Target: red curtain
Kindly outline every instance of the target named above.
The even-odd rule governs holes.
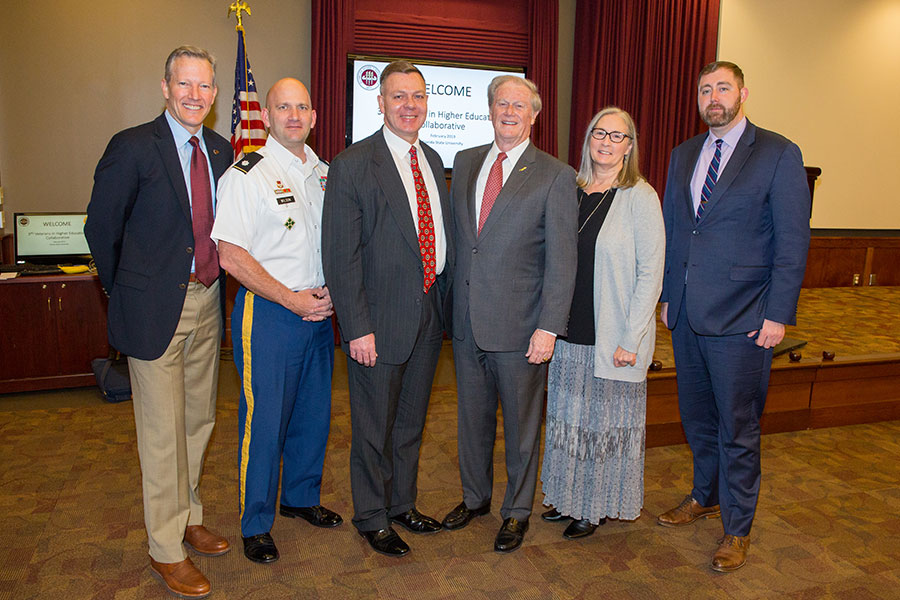
[[[530,5],[531,30],[529,59],[527,69],[527,76],[535,82],[541,94],[543,107],[532,131],[532,142],[539,148],[556,157],[558,148],[557,99],[557,68],[559,17],[558,0],[531,0]]]
[[[394,3],[381,0],[312,0],[311,87],[312,99],[319,117],[312,145],[323,159],[330,160],[345,147],[346,114],[346,57],[348,53],[370,54],[435,59],[527,68],[529,77],[535,80],[545,102],[533,134],[533,140],[538,147],[553,154],[557,151],[556,83],[558,28],[558,0],[533,0],[514,4],[506,0],[419,0],[413,3]]]
[[[700,69],[716,58],[719,0],[603,0],[578,0],[576,12],[573,90],[569,152],[569,163],[577,167],[580,161],[585,129],[593,115],[606,105],[616,105],[633,115],[638,130],[642,172],[661,195],[664,188],[669,156],[673,147],[702,130],[696,103],[696,79]]]
[[[318,0],[312,2],[311,27],[311,98],[318,115],[318,124],[312,135],[311,145],[322,159],[330,160],[345,147],[346,57],[353,44],[353,17],[356,0]]]

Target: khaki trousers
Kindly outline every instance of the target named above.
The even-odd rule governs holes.
[[[203,509],[199,494],[199,482],[206,448],[214,426],[222,319],[221,314],[218,281],[208,288],[199,283],[190,282],[182,313],[172,339],[162,356],[148,361],[128,357],[142,479],[144,514],[151,558],[163,564],[183,561],[186,555],[182,542],[186,526],[203,524]]]

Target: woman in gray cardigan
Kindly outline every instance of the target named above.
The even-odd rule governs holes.
[[[593,118],[586,132],[578,176],[579,222],[578,261],[575,292],[570,313],[567,337],[559,340],[549,369],[545,451],[541,476],[546,503],[555,507],[541,515],[547,521],[571,521],[563,534],[568,540],[588,536],[607,518],[637,520],[642,506],[646,403],[646,375],[655,345],[655,311],[662,284],[665,234],[658,195],[639,173],[638,144],[634,121],[627,112],[615,107],[606,107]]]

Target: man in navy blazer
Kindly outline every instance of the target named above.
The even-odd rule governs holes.
[[[702,119],[711,129],[679,145],[672,153],[663,205],[667,244],[661,312],[662,321],[672,330],[682,424],[693,454],[693,489],[679,506],[657,517],[660,525],[674,527],[721,515],[725,532],[710,566],[716,571],[727,572],[740,568],[745,562],[760,483],[760,417],[764,409],[773,347],[783,339],[786,324],[794,324],[809,242],[810,195],[799,148],[781,135],[756,127],[744,117],[742,104],[749,95],[739,66],[723,61],[709,64],[700,71],[697,100]]]
[[[203,527],[203,509],[199,494],[200,473],[207,444],[214,426],[219,346],[221,337],[223,280],[210,233],[216,181],[231,163],[231,146],[224,138],[202,126],[216,96],[214,59],[207,51],[185,45],[170,53],[161,85],[167,110],[153,121],[115,134],[98,164],[85,230],[101,282],[109,297],[108,326],[110,344],[128,356],[142,477],[145,522],[148,533],[151,573],[163,580],[170,592],[183,597],[203,597],[209,593],[209,582],[186,556],[183,542],[200,554],[214,556],[229,551],[228,541]]]

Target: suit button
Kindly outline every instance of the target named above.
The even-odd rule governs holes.
[[[178,285],[180,289],[184,289],[186,288],[186,284],[185,283],[182,283]]]
[[[473,254],[477,254],[478,252],[477,248],[473,248],[472,252]]]
[[[697,230],[693,230],[692,233],[692,235],[696,236],[699,235],[699,231]]]
[[[684,262],[683,265],[683,267],[687,267],[687,262]]]
[[[415,302],[416,302],[417,305],[420,305],[421,303],[421,299],[417,298]]]
[[[465,283],[468,287],[469,283],[469,280],[467,279],[466,278]]]
[[[191,254],[193,252],[193,248],[191,247],[187,247],[186,249],[186,253]]]

